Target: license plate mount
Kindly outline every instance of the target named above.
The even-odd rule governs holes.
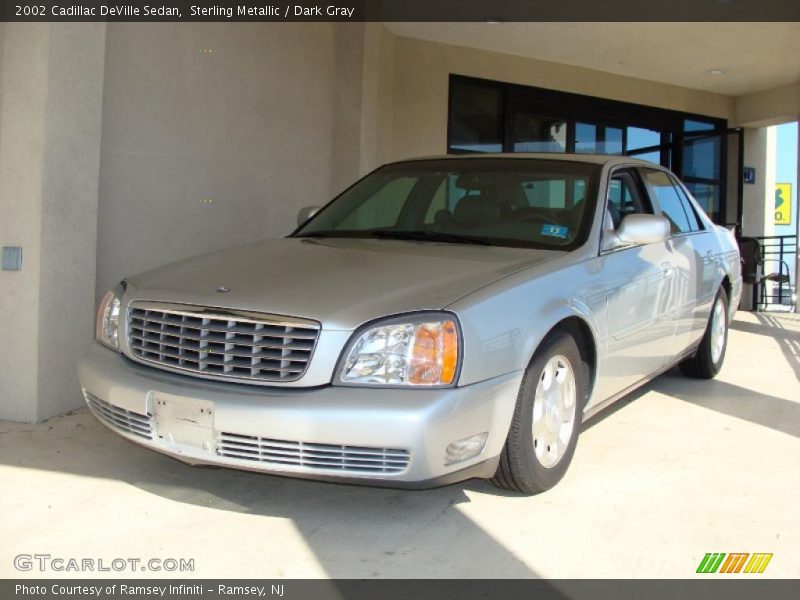
[[[168,395],[157,394],[154,398],[154,411],[156,430],[158,437],[167,441],[212,451],[215,443],[214,416],[214,403],[209,401]]]

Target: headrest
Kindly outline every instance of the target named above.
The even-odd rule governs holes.
[[[491,198],[502,207],[506,207],[512,209],[524,207],[528,205],[527,199],[524,191],[521,185],[518,181],[504,181],[487,190]]]
[[[454,184],[457,188],[469,191],[483,190],[494,185],[495,179],[492,175],[483,173],[466,173],[458,176],[455,181]]]
[[[496,203],[487,197],[480,195],[463,197],[456,206],[453,217],[456,225],[467,227],[472,227],[477,225],[492,224],[500,220],[500,210]]]

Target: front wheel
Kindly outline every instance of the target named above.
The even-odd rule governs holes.
[[[694,378],[709,379],[715,377],[721,368],[723,363],[726,351],[728,334],[728,297],[724,288],[720,288],[714,302],[705,333],[695,355],[680,363],[680,369],[684,375]]]
[[[493,482],[498,487],[528,494],[535,494],[550,489],[564,476],[574,454],[582,418],[582,413],[587,394],[586,371],[574,338],[565,333],[557,333],[548,338],[539,348],[524,375],[510,429]]]

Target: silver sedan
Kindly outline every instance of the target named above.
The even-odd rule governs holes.
[[[302,209],[293,235],[189,259],[126,279],[104,296],[98,311],[96,341],[80,361],[79,372],[87,404],[98,419],[129,440],[192,464],[225,466],[300,477],[426,488],[474,477],[490,478],[501,487],[529,494],[547,490],[562,478],[575,452],[581,421],[676,364],[688,377],[712,378],[723,364],[729,321],[741,294],[740,256],[733,235],[711,221],[677,178],[657,165],[623,157],[518,154],[459,156],[410,160],[386,165],[367,175],[324,207]]]

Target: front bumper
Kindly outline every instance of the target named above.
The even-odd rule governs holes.
[[[494,473],[511,421],[522,376],[520,371],[465,387],[427,390],[383,389],[328,386],[309,389],[260,387],[200,380],[140,365],[95,343],[79,362],[79,378],[90,409],[100,421],[125,438],[191,464],[215,465],[298,477],[410,487],[429,487],[474,477],[489,477]],[[444,465],[446,447],[451,443],[488,431],[487,441],[480,455],[451,465]]]

